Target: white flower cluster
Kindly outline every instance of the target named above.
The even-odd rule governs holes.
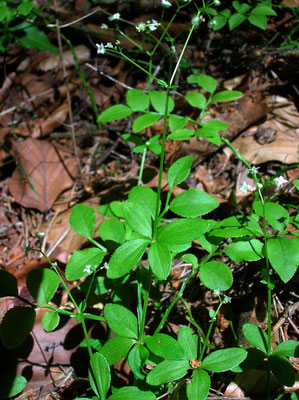
[[[106,49],[110,49],[117,50],[117,47],[119,44],[120,43],[119,40],[117,40],[114,45],[110,42],[108,42],[104,45],[103,43],[99,44],[96,44],[97,50],[97,54],[105,54],[106,50]]]
[[[120,18],[120,13],[116,13],[108,17],[108,20],[111,21],[119,20]]]
[[[153,31],[157,29],[159,25],[159,24],[156,20],[152,19],[152,21],[149,21],[149,19],[146,23],[144,22],[139,22],[136,26],[136,30],[139,32],[144,32],[148,28],[149,31]]]
[[[162,0],[161,3],[162,6],[166,8],[168,8],[172,6],[172,5],[169,1],[165,0]]]
[[[278,187],[280,187],[284,184],[289,182],[283,177],[281,176],[274,178],[274,181]]]
[[[240,189],[240,192],[243,192],[244,194],[248,193],[246,192],[252,189],[252,186],[248,184],[244,181]]]

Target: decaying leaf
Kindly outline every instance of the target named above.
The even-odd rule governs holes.
[[[15,143],[14,150],[18,164],[9,183],[8,187],[16,202],[27,208],[35,208],[43,212],[45,212],[49,210],[60,193],[71,186],[73,182],[70,174],[76,174],[76,164],[74,159],[71,155],[59,150],[60,158],[53,145],[47,142],[29,138],[22,142]],[[38,194],[33,190],[33,186]]]

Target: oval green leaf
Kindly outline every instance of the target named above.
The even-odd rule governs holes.
[[[188,92],[185,97],[188,103],[193,107],[199,108],[200,109],[204,109],[206,106],[207,101],[204,95],[199,92],[192,91],[194,92]]]
[[[50,332],[52,331],[58,326],[60,319],[59,313],[55,311],[47,311],[44,315],[42,319],[42,324],[43,328],[46,332]]]
[[[100,122],[109,122],[124,118],[132,114],[133,110],[125,105],[119,104],[118,105],[114,105],[105,110],[98,118],[97,121]]]
[[[179,330],[178,335],[178,342],[184,350],[186,358],[188,359],[197,359],[198,343],[198,337],[191,328],[187,326],[184,326]]]
[[[212,97],[212,101],[217,102],[222,102],[231,101],[239,98],[243,96],[242,92],[238,91],[222,91],[217,93]]]
[[[65,272],[66,279],[70,281],[80,279],[93,273],[96,269],[101,263],[104,257],[105,253],[98,248],[88,248],[88,249],[76,251],[70,258],[67,264]]]
[[[156,397],[152,392],[148,391],[142,391],[136,387],[132,387],[128,386],[127,387],[123,387],[119,389],[114,393],[110,396],[108,400],[137,400],[154,400],[157,398]]]
[[[149,210],[141,205],[128,201],[126,201],[123,207],[124,216],[128,224],[132,230],[137,232],[146,237],[151,238],[152,234],[152,220],[151,215]]]
[[[172,337],[166,334],[160,333],[150,336],[146,340],[146,345],[150,351],[159,356],[166,359],[174,360],[178,360],[185,359],[185,353],[183,347]]]
[[[209,374],[204,370],[202,369],[198,369],[200,370],[193,370],[193,377],[191,382],[187,384],[186,388],[187,392],[187,395],[188,399],[193,400],[204,400],[207,398],[210,388],[211,383],[210,380]]]
[[[236,262],[249,261],[256,261],[264,257],[262,251],[263,247],[263,243],[256,239],[252,239],[244,237],[245,238],[240,238],[236,239],[226,247],[224,251],[226,255]]]
[[[93,354],[90,360],[90,365],[91,363],[93,373],[91,373],[91,369],[88,370],[89,379],[91,386],[94,391],[101,399],[105,399],[110,386],[111,379],[110,370],[108,363],[104,356],[98,352]],[[94,378],[96,379],[97,383],[96,385]]]
[[[103,355],[107,361],[109,365],[113,365],[122,359],[126,357],[130,349],[134,343],[133,339],[129,337],[120,336],[117,336],[110,338],[104,345],[99,352]]]
[[[238,365],[245,359],[247,355],[247,351],[242,348],[235,347],[234,348],[223,349],[215,351],[207,356],[203,361],[201,365],[201,368],[205,369],[212,372],[223,372],[229,370],[234,367]]]
[[[165,108],[167,96],[165,92],[155,91],[150,91],[149,95],[151,103],[154,109],[159,113],[164,114],[165,112]],[[174,103],[173,99],[169,96],[168,105],[168,113],[172,112],[174,108]]]
[[[215,198],[209,194],[199,189],[190,189],[182,193],[171,201],[170,206],[171,211],[178,215],[185,217],[195,217],[207,214],[215,209],[219,206],[219,202]]]
[[[187,372],[190,367],[188,360],[165,360],[159,364],[152,370],[151,370],[147,376],[146,381],[149,385],[158,386],[165,383],[168,383],[174,380],[182,378]]]
[[[149,103],[149,99],[148,94],[147,94],[142,91],[138,89],[132,89],[127,91],[126,97],[126,101],[129,107],[135,112],[141,112],[147,110]]]
[[[29,291],[32,296],[36,301],[40,303],[47,304],[52,299],[58,288],[59,282],[59,278],[54,271],[47,268],[37,269],[30,271],[27,277],[26,284]]]
[[[170,253],[166,246],[158,242],[154,242],[151,246],[149,250],[148,257],[149,264],[154,274],[158,279],[163,280],[167,279],[171,269],[171,261],[172,261]]]
[[[137,133],[148,127],[149,127],[155,124],[161,117],[161,115],[160,114],[152,113],[147,113],[138,117],[134,120],[132,128],[134,133]]]
[[[190,156],[186,156],[179,159],[173,163],[170,167],[167,172],[167,180],[168,184],[171,189],[176,186],[183,182],[188,176],[190,173],[191,167],[193,162],[193,158]]]
[[[94,231],[96,217],[95,212],[93,208],[89,206],[82,204],[78,204],[74,206],[74,207],[70,216],[70,224],[74,231],[81,236],[91,239]]]
[[[259,349],[265,353],[266,355],[267,353],[267,334],[259,327],[255,325],[250,323],[245,323],[242,328],[244,335],[245,339],[253,346]]]
[[[105,305],[104,310],[104,316],[109,327],[116,335],[132,338],[138,339],[138,325],[136,316],[129,310],[125,307],[118,304],[109,303]]]
[[[200,268],[200,279],[205,286],[212,290],[218,290],[223,291],[228,290],[231,286],[233,282],[233,278],[232,273],[229,267],[225,264],[221,262],[217,261],[213,261],[202,264]]]
[[[2,373],[0,377],[0,399],[8,399],[15,396],[16,395],[23,391],[27,383],[27,382],[26,378],[20,375],[17,375],[13,373]]]
[[[272,266],[281,278],[284,283],[288,282],[294,275],[297,269],[299,261],[299,239],[297,238],[292,239],[281,237],[280,238],[270,239],[268,242],[268,255]]]
[[[0,270],[0,297],[13,296],[19,295],[18,294],[18,287],[16,278],[11,274],[4,270]]]

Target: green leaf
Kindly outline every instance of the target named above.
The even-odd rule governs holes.
[[[219,14],[218,15],[214,17],[214,20],[216,23],[216,25],[212,28],[216,31],[220,30],[226,25],[228,18],[229,17]]]
[[[179,129],[169,134],[167,137],[170,140],[188,140],[194,135],[194,131],[190,129],[184,128],[183,129]]]
[[[185,218],[183,219],[179,219],[172,222],[159,228],[158,231],[158,241],[166,244],[184,244],[193,241],[206,232],[209,227],[209,222],[201,219],[189,218]]]
[[[262,251],[263,247],[263,243],[256,239],[252,239],[243,237],[245,238],[240,238],[236,239],[226,247],[224,251],[226,255],[236,262],[249,261],[256,261],[264,257]]]
[[[150,91],[149,95],[150,99],[152,105],[155,110],[156,111],[161,114],[164,114],[165,110],[166,101],[167,97],[166,93],[158,91]],[[174,108],[174,103],[173,99],[169,96],[168,109],[168,113],[172,112]]]
[[[76,251],[70,258],[67,264],[65,272],[66,279],[70,281],[80,279],[91,274],[101,263],[104,257],[105,253],[98,248],[88,248],[88,249]]]
[[[187,156],[180,158],[171,165],[167,172],[167,180],[168,184],[171,189],[183,182],[188,176],[190,173],[191,167],[193,162],[193,158],[190,156]]]
[[[110,366],[116,363],[127,356],[128,353],[134,343],[133,339],[129,337],[120,336],[117,336],[110,338],[103,346],[100,351],[100,352],[105,358]]]
[[[155,217],[156,210],[157,194],[155,191],[148,187],[144,186],[134,186],[130,191],[128,198],[129,201],[142,206],[148,210],[153,218]]]
[[[228,129],[228,125],[225,123],[221,121],[215,120],[212,120],[205,122],[203,126],[205,128],[212,128],[218,131],[222,131]]]
[[[73,230],[79,235],[91,239],[94,231],[96,217],[95,212],[93,208],[89,206],[82,204],[78,204],[74,206],[74,207],[70,216],[70,224]]]
[[[149,105],[149,98],[148,94],[147,94],[142,91],[138,89],[132,89],[127,91],[126,98],[127,105],[134,111],[137,112],[142,112],[147,110]]]
[[[201,74],[197,75],[192,75],[188,76],[187,81],[187,82],[191,84],[193,83],[197,84],[208,92],[211,93],[213,93],[218,85],[218,83],[215,79],[210,76],[204,74]]]
[[[198,264],[198,260],[197,260],[196,256],[190,253],[184,253],[186,254],[182,255],[182,259],[186,262],[192,264],[192,267],[195,268],[196,268]]]
[[[217,102],[222,102],[231,101],[239,98],[243,96],[242,92],[238,91],[229,91],[225,90],[227,91],[222,91],[217,93],[212,97],[212,101]]]
[[[136,387],[130,386],[126,386],[128,387],[123,387],[119,389],[114,393],[110,396],[108,400],[156,400],[156,397],[152,392],[148,391],[142,391]]]
[[[295,180],[294,179],[293,183],[297,190],[299,191],[299,179]]]
[[[296,271],[299,261],[299,238],[292,239],[281,237],[280,238],[270,239],[268,242],[268,255],[272,266],[281,278],[284,283],[288,282],[292,278]]]
[[[126,238],[126,234],[124,224],[123,222],[118,220],[112,219],[108,220],[104,220],[101,224],[99,228],[99,234],[100,236],[105,242],[108,241],[114,242],[120,244],[124,243]]]
[[[255,8],[252,9],[251,14],[262,15],[268,15],[275,16],[278,14],[270,7],[266,6],[262,4],[258,4]]]
[[[150,211],[146,208],[139,204],[134,203],[127,200],[123,206],[124,216],[127,222],[131,229],[139,233],[144,236],[151,238],[152,234],[152,219]]]
[[[33,7],[33,1],[23,1],[23,2],[19,4],[17,8],[18,14],[25,16],[27,16],[29,14]]]
[[[59,284],[59,278],[55,272],[47,268],[37,269],[30,271],[27,277],[26,284],[29,291],[32,296],[37,302],[42,303],[48,303],[52,299],[58,288]]]
[[[147,113],[138,117],[134,120],[132,128],[134,133],[137,133],[148,127],[149,127],[155,124],[161,117],[161,115],[160,114],[152,113]]]
[[[225,264],[221,262],[217,261],[210,261],[200,266],[200,279],[205,286],[212,290],[218,290],[223,291],[228,290],[231,286],[233,282],[232,272],[229,267]]]
[[[154,274],[158,279],[163,280],[167,279],[171,269],[171,258],[170,253],[166,246],[158,242],[154,242],[151,246],[148,253],[148,258],[149,264]]]
[[[289,215],[286,209],[280,205],[275,203],[269,202],[268,202],[264,204],[265,210],[265,218],[266,220],[274,229],[279,230],[284,230],[286,229],[289,222]],[[253,204],[253,208],[256,214],[260,216],[261,217],[263,217],[263,204],[259,201],[255,201]]]
[[[221,238],[232,237],[253,236],[262,234],[262,231],[259,225],[254,216],[248,217],[250,216],[243,216],[239,215],[231,217],[225,219],[220,222],[210,231],[209,236],[223,237]]]
[[[23,391],[26,386],[27,382],[26,378],[20,375],[16,375],[15,373],[2,373],[0,376],[0,399],[7,399],[13,397]]]
[[[156,355],[166,359],[174,360],[178,360],[185,359],[185,353],[183,348],[175,339],[168,335],[161,333],[159,333],[152,336],[147,337],[146,342],[145,342],[148,349]]]
[[[108,363],[104,356],[98,352],[92,355],[90,362],[91,367],[88,372],[89,378],[90,383],[93,390],[101,399],[105,399],[110,386],[111,379],[110,370]],[[94,374],[96,378],[98,385],[96,385],[94,378]],[[94,373],[95,374],[91,373],[91,368]],[[98,391],[99,388],[99,393]]]
[[[103,113],[99,115],[98,119],[96,120],[99,122],[109,122],[124,118],[132,114],[133,110],[130,108],[126,106],[121,104],[117,104],[110,107],[103,111]]]
[[[13,296],[17,296],[18,294],[18,287],[16,278],[11,274],[4,270],[0,270],[0,297]]]
[[[57,47],[51,44],[46,35],[35,26],[31,25],[26,25],[28,26],[23,29],[24,36],[20,38],[17,38],[17,40],[20,44],[26,48],[36,48],[40,50],[44,50],[52,52],[58,54],[58,50]]]
[[[262,329],[255,325],[250,323],[245,323],[242,328],[245,338],[250,344],[264,352],[266,355],[267,353],[267,336],[265,332]]]
[[[230,17],[229,18],[229,27],[231,31],[241,24],[247,19],[246,15],[244,15],[239,13],[235,13]]]
[[[2,4],[0,4],[0,22],[6,18],[9,14],[9,9],[6,5],[5,2],[2,2]]]
[[[112,279],[120,278],[131,271],[137,264],[141,258],[147,247],[149,243],[149,241],[145,239],[136,239],[126,242],[119,247],[118,247],[111,257],[109,263],[109,268],[107,272],[107,276]]]
[[[110,206],[111,210],[116,217],[120,218],[124,218],[123,208],[124,202],[118,201],[112,201],[110,204]]]
[[[252,12],[248,18],[248,21],[253,25],[261,29],[266,30],[267,26],[267,19],[265,15],[264,15],[253,13]]]
[[[280,383],[286,386],[291,387],[294,385],[295,381],[295,371],[292,365],[289,360],[285,357],[281,355],[279,355],[273,354],[275,355],[270,355],[268,358],[268,364],[271,371]]]
[[[207,397],[210,389],[211,381],[210,383],[210,378],[208,374],[205,370],[201,369],[197,370],[193,370],[193,377],[191,382],[186,384],[188,385],[186,387],[188,400],[205,400]]]
[[[200,108],[198,109],[203,109],[206,107],[207,101],[205,96],[199,92],[194,92],[194,91],[192,92],[188,92],[185,97],[188,103],[193,107]]]
[[[218,146],[222,145],[221,144],[221,139],[218,133],[218,131],[212,128],[199,128],[194,132],[196,136],[205,138],[212,143]]]
[[[178,115],[171,114],[169,117],[169,127],[171,132],[184,128],[185,126],[188,122],[188,117],[185,117]]]
[[[299,345],[298,341],[292,340],[286,340],[286,341],[279,344],[278,345],[273,351],[272,354],[275,355],[279,355],[298,358],[299,356]]]
[[[231,369],[238,365],[246,358],[247,354],[246,350],[242,348],[234,347],[236,348],[232,348],[217,350],[207,356],[203,361],[201,365],[201,368],[205,369],[212,372],[223,372]]]
[[[147,376],[146,381],[149,385],[158,386],[164,383],[168,383],[174,380],[182,378],[187,372],[190,367],[188,360],[165,360],[160,363],[152,370],[151,370]]]
[[[131,370],[138,379],[144,379],[145,374],[142,369],[149,356],[149,352],[146,348],[146,347],[139,343],[137,343],[132,349],[129,354],[128,359],[128,363],[130,367]]]
[[[237,366],[231,369],[232,371],[237,373],[247,371],[254,369],[255,369],[259,366],[266,356],[265,353],[260,350],[256,348],[248,348],[247,351],[247,356],[245,360]]]
[[[35,320],[35,313],[34,309],[27,307],[21,307],[17,306],[7,311],[2,320],[0,328],[0,334],[3,346],[8,349],[12,349],[17,347],[24,342],[34,326]]]
[[[42,324],[43,328],[46,332],[50,332],[52,331],[58,326],[60,319],[59,313],[55,311],[47,311],[44,315],[42,319]]]
[[[215,198],[209,194],[199,189],[190,189],[182,193],[171,201],[170,206],[170,210],[176,214],[185,217],[195,217],[207,214],[215,209],[219,206],[219,202]]]
[[[131,311],[124,307],[118,304],[109,303],[105,305],[104,310],[104,316],[109,327],[116,335],[132,338],[138,339],[138,328],[137,319],[135,315]]]
[[[179,330],[178,335],[178,342],[184,350],[185,356],[189,359],[196,359],[197,357],[198,343],[198,337],[191,328],[187,326],[184,326]]]

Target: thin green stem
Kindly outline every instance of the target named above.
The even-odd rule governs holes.
[[[149,267],[148,272],[146,287],[144,289],[145,292],[143,301],[142,316],[140,323],[139,332],[139,340],[141,340],[143,336],[144,332],[146,317],[148,304],[150,288],[151,280],[151,270]]]

